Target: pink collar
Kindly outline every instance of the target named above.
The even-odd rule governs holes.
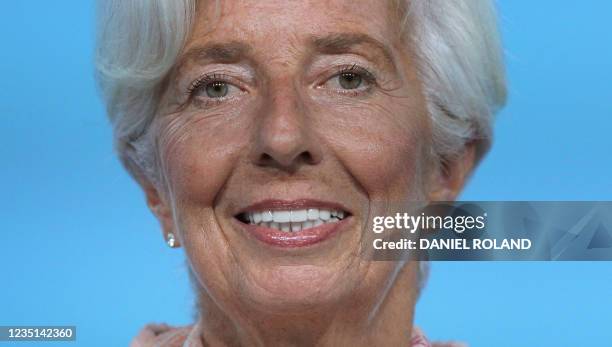
[[[147,324],[132,341],[129,347],[203,347],[199,337],[201,334],[199,326],[201,325],[197,324],[181,327],[173,327],[163,323],[161,324]],[[413,330],[411,340],[411,347],[468,347],[465,344],[456,342],[434,343],[430,343],[421,330],[415,327]]]

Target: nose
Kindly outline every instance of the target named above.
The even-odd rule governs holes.
[[[259,167],[270,167],[289,172],[296,172],[301,166],[318,164],[322,158],[321,144],[317,140],[313,125],[309,119],[307,109],[296,87],[286,84],[284,88],[279,88],[269,91],[263,106],[258,113],[255,140],[252,153],[252,160]],[[276,86],[283,87],[278,83]]]

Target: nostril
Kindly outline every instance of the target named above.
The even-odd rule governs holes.
[[[305,152],[300,153],[299,158],[300,159],[304,162],[308,164],[312,164],[314,163],[314,159],[310,152],[309,151],[305,151]]]
[[[270,155],[266,153],[263,153],[260,157],[259,161],[259,165],[264,166],[275,166],[276,160]]]
[[[303,151],[296,155],[294,154],[281,155],[281,154],[276,155],[272,155],[266,152],[262,153],[259,157],[258,164],[261,166],[268,166],[289,169],[293,170],[300,166],[304,164],[308,165],[312,165],[316,164],[316,160],[310,151]]]

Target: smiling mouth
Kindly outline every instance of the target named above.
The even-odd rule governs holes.
[[[311,208],[305,209],[267,210],[240,213],[236,218],[246,224],[258,226],[277,230],[282,232],[291,233],[296,233],[318,227],[325,224],[338,223],[347,217],[349,213],[345,211],[337,209]]]
[[[252,205],[244,209],[233,217],[240,227],[240,228],[260,241],[272,246],[284,248],[292,248],[312,245],[328,239],[338,231],[348,229],[353,215],[340,205],[335,203],[306,199],[299,200],[265,200]]]

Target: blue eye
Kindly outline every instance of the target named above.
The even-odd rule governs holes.
[[[240,92],[240,88],[234,84],[227,81],[232,77],[221,74],[211,74],[202,77],[192,83],[188,90],[188,94],[192,96],[207,99],[224,99]]]
[[[205,89],[206,95],[210,98],[221,98],[227,96],[229,89],[228,84],[224,82],[220,81],[215,81],[209,83],[205,85]]]

